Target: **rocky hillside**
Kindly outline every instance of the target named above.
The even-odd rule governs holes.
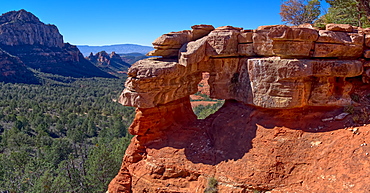
[[[25,65],[18,57],[11,55],[5,51],[0,48],[0,82],[22,83],[30,83],[34,84],[38,83],[38,80],[34,75]]]
[[[26,66],[44,72],[75,77],[92,77],[96,76],[103,77],[113,77],[113,76],[101,71],[91,63],[85,59],[76,46],[71,45],[63,42],[63,38],[56,26],[44,24],[35,16],[31,13],[24,10],[18,11],[11,11],[0,16],[0,48],[12,55],[19,58]]]
[[[136,116],[129,129],[130,133],[135,135],[124,156],[121,170],[109,185],[108,192],[228,192],[240,193],[245,192],[369,192],[370,167],[370,109],[370,68],[370,29],[362,29],[347,25],[328,24],[325,30],[316,29],[311,26],[290,27],[281,25],[275,26],[262,26],[253,31],[229,26],[214,28],[208,25],[198,25],[189,30],[164,34],[153,42],[155,50],[148,55],[162,57],[142,60],[134,64],[128,71],[129,75],[119,101],[124,105],[137,107]],[[225,105],[214,114],[202,120],[198,120],[191,109],[189,96],[198,91],[197,86],[202,77],[202,72],[209,72],[210,97],[226,100]]]
[[[96,66],[103,71],[116,76],[122,76],[125,74],[127,74],[127,70],[131,65],[123,61],[121,57],[113,51],[110,55],[106,51],[102,51],[95,54],[91,53],[90,54],[86,59],[93,63]]]

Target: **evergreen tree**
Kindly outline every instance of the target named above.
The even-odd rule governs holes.
[[[342,24],[349,24],[354,26],[365,27],[370,27],[370,3],[366,0],[325,0],[330,6],[327,13],[320,18],[316,23],[319,24],[335,23]]]

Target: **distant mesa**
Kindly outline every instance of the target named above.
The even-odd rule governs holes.
[[[38,19],[35,15],[22,9],[18,11],[11,11],[1,15],[0,18],[0,48],[5,56],[5,52],[8,57],[0,57],[1,70],[7,69],[22,70],[24,69],[11,66],[14,62],[7,61],[11,58],[15,61],[21,61],[26,67],[39,70],[38,71],[72,77],[115,77],[105,72],[104,72],[85,59],[77,47],[68,43],[64,43],[63,38],[58,29],[55,25],[45,24]],[[8,76],[13,73],[2,73],[1,76]],[[1,80],[6,80],[12,82],[6,78],[1,78]],[[14,72],[12,75],[21,73]],[[11,79],[17,82],[16,79]]]
[[[83,45],[76,45],[84,56],[90,56],[88,55],[92,52],[94,54],[99,53],[97,52],[105,51],[109,53],[111,52],[115,52],[118,54],[123,54],[134,53],[145,54],[153,50],[154,50],[154,48],[150,46],[145,46],[134,44],[118,44],[114,45],[95,46]]]
[[[91,52],[89,56],[85,58],[93,63],[96,66],[103,71],[118,77],[120,77],[127,74],[127,70],[131,65],[122,60],[122,59],[119,55],[114,52],[110,54],[104,51],[102,51],[95,54],[95,55]]]

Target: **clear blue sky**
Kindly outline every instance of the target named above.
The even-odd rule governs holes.
[[[5,13],[9,11],[24,9],[34,14],[44,23],[56,25],[61,33],[64,37],[64,41],[76,45],[105,45],[131,43],[151,46],[151,42],[161,35],[173,31],[178,31],[189,29],[192,25],[201,24],[210,24],[216,27],[229,25],[246,29],[254,29],[262,25],[266,25],[281,24],[279,12],[281,1],[277,0],[258,1],[254,0],[189,0],[185,1],[163,0],[149,0],[145,1],[135,0],[111,0],[107,1],[99,0],[92,0],[86,1],[74,0],[0,0],[0,13]]]

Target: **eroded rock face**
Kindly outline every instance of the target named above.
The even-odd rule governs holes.
[[[39,70],[43,72],[75,77],[92,77],[96,76],[105,77],[114,77],[100,70],[91,63],[85,59],[76,46],[63,42],[63,38],[55,25],[45,24],[39,20],[36,16],[31,13],[24,10],[17,11],[13,11],[0,15],[0,48],[10,54],[17,57],[28,67]]]
[[[0,44],[12,46],[21,45],[42,45],[50,47],[57,47],[61,48],[64,45],[62,36],[55,25],[44,25],[37,17],[30,13],[24,10],[18,11],[12,11],[4,14],[0,16]]]
[[[308,106],[344,106],[350,104],[351,100],[349,94],[352,88],[351,84],[347,84],[342,77],[354,77],[362,74],[362,62],[355,60],[322,60],[294,59],[265,58],[263,59],[248,59],[248,69],[252,91],[252,105],[259,106],[265,108],[292,108]],[[321,84],[316,84],[318,80]],[[335,90],[339,88],[342,90]]]
[[[355,77],[362,74],[364,60],[368,55],[364,35],[366,31],[351,31],[346,26],[330,24],[327,30],[318,30],[311,28],[281,26],[262,26],[255,30],[244,30],[230,26],[219,27],[211,31],[208,35],[196,40],[190,41],[192,32],[188,30],[163,35],[153,43],[158,50],[166,50],[179,49],[172,56],[179,56],[169,62],[164,59],[156,59],[144,60],[133,66],[129,73],[129,78],[124,92],[120,100],[125,105],[148,108],[154,107],[158,104],[163,104],[193,94],[197,91],[195,86],[198,82],[200,72],[210,72],[209,82],[211,90],[211,98],[234,99],[244,103],[265,108],[291,108],[307,106],[342,106],[350,104],[349,93],[352,87],[344,79],[348,77]],[[256,55],[264,58],[260,59],[252,58]],[[164,58],[169,57],[165,53]]]
[[[355,146],[365,142],[370,132],[368,127],[360,128],[366,133],[359,134],[346,130],[360,117],[349,119],[349,113],[343,114],[343,110],[354,104],[354,92],[364,95],[370,87],[367,83],[370,77],[368,29],[361,31],[353,26],[330,24],[326,30],[317,30],[309,26],[290,27],[281,25],[269,26],[262,26],[255,30],[246,30],[230,26],[215,28],[207,26],[203,35],[193,36],[194,31],[186,31],[178,32],[178,37],[165,35],[156,40],[158,53],[177,50],[175,54],[158,54],[164,58],[153,58],[139,61],[130,68],[124,90],[119,100],[124,105],[138,107],[136,117],[129,130],[135,135],[125,155],[121,171],[109,186],[109,192],[204,192],[209,178],[214,177],[218,180],[219,192],[251,192],[255,191],[292,192],[299,190],[303,192],[361,192],[370,190],[369,184],[357,181],[358,178],[369,179],[368,162],[369,154],[366,148],[357,151]],[[204,71],[209,73],[210,98],[226,99],[225,105],[217,112],[204,120],[195,120],[187,97],[197,91],[197,86]],[[367,115],[367,103],[357,105],[359,110]],[[360,160],[354,165],[349,164],[353,159]],[[313,185],[330,183],[332,186]],[[370,119],[365,117],[363,123],[368,123]],[[347,141],[350,146],[343,144],[342,140]],[[340,163],[332,165],[328,163]]]
[[[128,78],[125,85],[125,89],[122,93],[119,99],[119,102],[124,105],[142,108],[151,108],[161,104],[165,104],[190,95],[196,93],[198,89],[197,85],[201,79],[201,71],[196,71],[192,72],[191,70],[173,60],[165,59],[147,59],[136,62],[128,71]]]

